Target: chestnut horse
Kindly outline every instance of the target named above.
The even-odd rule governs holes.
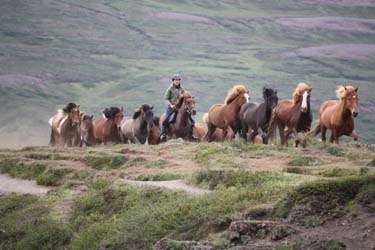
[[[351,86],[345,86],[347,87],[340,86],[336,91],[337,96],[339,100],[329,100],[322,103],[320,107],[319,114],[319,121],[316,127],[311,131],[305,135],[305,139],[311,136],[316,136],[320,131],[322,141],[325,142],[326,140],[326,132],[328,128],[332,131],[330,141],[331,143],[335,142],[337,145],[339,142],[339,137],[343,135],[350,136],[355,140],[359,138],[354,128],[354,121],[353,117],[357,117],[359,110],[359,106],[358,89]]]
[[[224,137],[223,138],[224,133],[222,129],[216,128],[216,129],[213,135],[213,141],[223,142],[226,138],[226,140],[232,140],[235,136],[233,130],[229,127],[228,126],[228,131],[225,139]],[[196,123],[194,127],[193,134],[194,137],[197,138],[198,141],[203,141],[206,134],[208,130],[207,127],[207,125],[202,123]]]
[[[120,143],[122,142],[121,129],[121,122],[123,118],[123,108],[120,109],[116,107],[112,107],[110,108],[106,108],[103,112],[103,114],[104,118],[100,118],[100,119],[96,121],[94,128],[94,135],[97,143],[101,143],[105,144],[110,141],[116,143]]]
[[[84,115],[82,120],[81,129],[81,146],[85,145],[87,146],[91,146],[95,145],[96,141],[95,140],[94,134],[93,115],[89,116],[90,115]]]
[[[49,145],[52,146],[61,146],[66,147],[77,146],[81,145],[79,140],[80,138],[81,112],[79,110],[79,105],[72,103],[68,103],[64,109],[58,110],[57,114],[49,119],[49,123],[51,126],[51,133]]]
[[[237,126],[239,119],[239,112],[242,105],[248,102],[249,98],[248,93],[250,92],[242,85],[236,85],[229,91],[224,104],[216,104],[211,107],[208,112],[208,117],[207,122],[208,130],[205,136],[205,140],[211,142],[213,139],[213,135],[217,127],[223,130],[223,138],[226,138],[228,131],[229,126],[235,133],[238,129]]]
[[[123,121],[121,127],[121,131],[123,135],[124,143],[128,143],[128,140],[133,143],[143,144],[146,142],[149,132],[149,128],[152,128],[154,124],[153,121],[153,107],[147,104],[143,104],[134,114],[132,118],[127,116]]]
[[[260,128],[262,132],[262,139],[265,145],[267,144],[266,135],[268,130],[269,122],[271,118],[272,111],[277,104],[278,103],[277,90],[272,90],[274,89],[264,87],[262,91],[264,102],[259,105],[255,103],[247,103],[241,107],[240,112],[241,128],[242,130],[240,134],[243,139],[247,140],[247,138],[254,143],[256,137],[259,133]],[[253,132],[247,136],[249,129]]]
[[[148,136],[147,140],[149,145],[154,145],[158,144],[160,133],[160,124],[159,126],[160,119],[158,116],[154,116],[153,119],[153,126],[151,127],[149,127]]]
[[[311,126],[312,120],[312,114],[310,106],[310,97],[312,88],[304,83],[299,83],[293,94],[293,100],[285,99],[280,101],[274,109],[272,115],[269,126],[269,130],[267,134],[267,139],[274,136],[276,130],[278,127],[282,146],[283,145],[288,145],[288,140],[289,136],[293,133],[295,140],[295,147],[299,147],[298,146],[300,142],[298,138],[298,132],[305,132],[309,131]],[[287,127],[286,131],[283,130]]]
[[[174,118],[175,122],[170,124],[168,128],[166,133],[168,137],[181,138],[185,140],[192,141],[193,139],[193,132],[192,125],[190,120],[190,116],[196,114],[195,106],[195,102],[194,98],[190,92],[186,91],[181,94],[178,100],[174,106],[176,113]],[[160,127],[165,119],[165,112],[160,119]]]

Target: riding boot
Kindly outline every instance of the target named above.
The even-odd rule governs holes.
[[[168,124],[164,124],[163,122],[161,129],[160,135],[159,136],[159,140],[163,141],[162,140],[166,137],[166,131],[168,127]]]

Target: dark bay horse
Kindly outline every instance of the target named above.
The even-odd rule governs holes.
[[[94,135],[94,134],[93,115],[89,116],[90,115],[84,115],[82,119],[81,130],[81,146],[85,145],[87,146],[91,146],[95,145],[96,141]]]
[[[51,133],[49,145],[52,146],[62,146],[64,147],[79,146],[81,118],[81,113],[79,110],[79,106],[73,103],[69,103],[61,110],[59,110],[57,114],[49,119],[49,123],[51,126]]]
[[[121,127],[121,131],[123,135],[124,143],[128,142],[128,140],[133,143],[141,144],[145,143],[149,133],[149,128],[152,128],[154,124],[153,121],[153,107],[147,104],[143,104],[134,114],[132,118],[127,116],[123,121]]]
[[[271,118],[272,111],[277,104],[278,103],[277,90],[272,90],[274,89],[264,87],[262,91],[264,102],[259,105],[254,103],[247,103],[242,106],[240,110],[241,130],[242,128],[241,135],[246,141],[248,140],[254,143],[255,138],[259,133],[259,128],[263,131],[262,135],[263,141],[267,145],[266,135],[268,130],[269,122]],[[249,136],[249,140],[247,134],[250,127],[252,132]]]
[[[175,138],[181,138],[185,140],[191,141],[193,140],[192,133],[193,135],[192,125],[190,120],[190,116],[196,114],[195,106],[195,102],[194,98],[190,92],[186,91],[182,94],[181,94],[175,106],[176,114],[175,122],[170,124],[167,130],[167,136]],[[160,119],[160,127],[165,119],[165,112]]]
[[[339,100],[329,100],[322,103],[320,107],[319,114],[319,121],[316,127],[310,132],[305,135],[305,139],[311,136],[316,136],[320,131],[322,141],[325,142],[326,140],[326,132],[328,128],[332,131],[330,141],[331,143],[335,142],[337,144],[339,143],[339,139],[342,135],[351,136],[354,140],[358,140],[358,136],[354,128],[354,121],[353,117],[357,116],[359,112],[359,104],[358,89],[351,86],[345,86],[347,87],[340,86],[336,91],[337,96]]]
[[[100,118],[100,119],[96,121],[94,128],[94,135],[97,143],[101,143],[106,144],[107,142],[122,143],[121,128],[121,122],[123,118],[123,108],[120,109],[116,107],[112,107],[110,108],[106,108],[103,112],[104,118]]]
[[[224,133],[222,138],[226,138],[228,131],[229,126],[235,133],[238,129],[236,126],[239,120],[239,112],[242,105],[248,102],[249,97],[248,94],[249,91],[242,85],[237,85],[229,91],[224,104],[216,104],[211,107],[208,112],[208,117],[207,122],[208,130],[205,136],[205,140],[211,142],[213,139],[213,135],[215,132],[216,128],[222,129]]]
[[[153,119],[153,126],[151,127],[149,127],[148,136],[147,140],[149,145],[154,145],[158,144],[161,128],[160,130],[160,124],[159,126],[160,119],[158,116],[154,116]]]
[[[267,139],[274,136],[276,130],[278,127],[282,145],[288,145],[288,140],[289,136],[293,133],[295,140],[295,145],[297,148],[300,142],[298,138],[298,132],[306,132],[310,130],[312,121],[312,114],[310,106],[310,97],[312,88],[304,83],[299,83],[293,94],[293,100],[285,99],[280,101],[274,109],[271,118],[269,126],[269,130],[267,134]],[[283,130],[287,127],[286,131]]]

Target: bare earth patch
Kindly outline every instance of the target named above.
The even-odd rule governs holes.
[[[214,24],[214,22],[208,18],[195,15],[187,14],[183,13],[171,12],[149,12],[149,15],[153,17],[156,17],[162,19],[172,20],[179,21],[192,22],[196,22],[210,24]]]
[[[331,30],[347,32],[359,32],[375,34],[375,19],[348,18],[344,17],[294,17],[290,18],[288,17],[284,18],[279,18],[275,20],[277,24],[288,29],[305,31],[308,30],[318,31]]]
[[[1,174],[0,175],[0,194],[8,193],[12,193],[12,192],[16,193],[27,194],[42,195],[46,195],[47,193],[50,189],[46,187],[37,185],[36,182],[37,181],[19,179],[17,178],[13,178],[7,175]]]
[[[125,183],[133,185],[150,186],[161,187],[169,189],[179,190],[183,190],[189,194],[202,194],[211,192],[210,190],[202,189],[187,185],[180,180],[164,181],[140,181],[128,180],[124,180]]]
[[[298,49],[294,51],[284,53],[283,55],[287,57],[294,57],[301,56],[299,57],[324,58],[331,58],[351,60],[367,61],[375,58],[375,45],[361,44],[336,44],[334,45],[323,46],[317,47],[310,47]]]

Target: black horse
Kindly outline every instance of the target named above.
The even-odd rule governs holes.
[[[249,128],[251,128],[252,132],[249,139],[254,143],[255,138],[259,133],[259,127],[262,131],[263,144],[267,144],[267,136],[266,136],[268,129],[269,122],[271,117],[272,111],[277,104],[278,103],[277,90],[269,88],[263,87],[263,94],[264,102],[259,105],[254,103],[250,102],[242,106],[240,112],[241,130],[242,130],[240,134],[243,139],[248,140],[247,135]]]

